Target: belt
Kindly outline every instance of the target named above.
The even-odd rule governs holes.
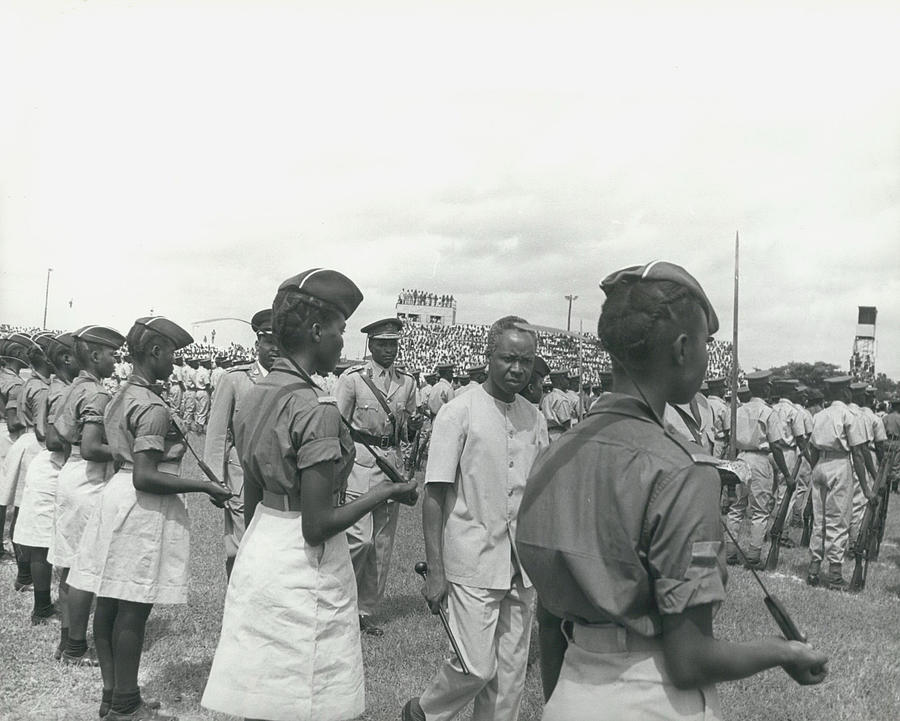
[[[261,501],[262,505],[275,510],[289,512],[298,512],[301,510],[299,493],[295,494],[284,494],[263,490],[263,495]]]
[[[819,449],[819,457],[822,459],[826,459],[830,458],[837,459],[844,459],[849,456],[849,452],[841,450],[825,449]]]
[[[156,470],[169,475],[179,475],[180,471],[180,462],[177,461],[173,462],[161,462],[157,464]],[[125,461],[119,466],[119,470],[124,471],[133,472],[134,466],[132,462]]]
[[[363,439],[372,446],[376,446],[383,449],[388,449],[396,446],[391,435],[376,435],[360,430],[354,430],[354,437]]]
[[[613,624],[601,626],[589,626],[565,621],[563,625],[563,629],[569,639],[580,647],[588,651],[599,653],[646,652],[661,651],[663,647],[661,637],[649,637],[643,636],[625,627]]]
[[[737,449],[739,453],[751,453],[768,455],[771,452],[767,449],[741,449]]]

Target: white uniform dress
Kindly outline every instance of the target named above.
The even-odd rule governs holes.
[[[157,471],[178,476],[185,448],[172,421],[173,410],[152,390],[148,381],[133,373],[129,380],[107,407],[104,419],[110,449],[120,469],[103,488],[98,505],[89,520],[68,579],[71,586],[105,597],[140,603],[182,604],[187,602],[187,594],[190,524],[182,494],[155,494],[136,490],[133,483],[134,454],[151,450],[163,453]]]
[[[110,397],[99,379],[87,371],[82,370],[62,396],[54,423],[54,428],[71,446],[70,454],[59,473],[56,494],[53,535],[48,552],[48,561],[58,568],[70,568],[73,564],[86,524],[99,500],[101,491],[112,474],[112,463],[85,460],[81,454],[81,444],[84,427],[87,423],[102,424],[104,412]]]
[[[50,451],[42,444],[42,448],[30,465],[26,474],[24,490],[16,525],[14,541],[18,544],[40,548],[49,548],[53,535],[56,493],[59,473],[65,461],[65,453],[61,451]],[[46,399],[39,400],[36,427],[45,438],[48,424],[53,422],[62,394],[68,384],[55,376],[51,380]]]
[[[19,388],[16,400],[16,407],[18,418],[26,428],[13,444],[4,460],[2,476],[0,480],[0,505],[20,507],[22,501],[28,469],[42,448],[35,433],[35,425],[37,421],[38,408],[43,404],[49,385],[49,379],[35,373]]]
[[[270,373],[250,390],[245,405],[247,410],[235,417],[236,443],[245,473],[245,490],[253,487],[264,494],[242,540],[228,587],[220,638],[201,704],[206,708],[238,716],[279,721],[334,721],[358,717],[364,710],[364,683],[355,580],[346,534],[340,532],[315,547],[304,540],[299,509],[303,470],[329,460],[335,464],[335,503],[340,503],[354,459],[354,443],[341,423],[334,399],[303,381],[284,359],[277,359]]]

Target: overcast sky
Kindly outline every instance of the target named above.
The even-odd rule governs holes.
[[[310,267],[335,267],[357,281],[366,298],[348,325],[350,356],[362,349],[358,328],[393,312],[397,294],[404,287],[456,295],[459,322],[487,322],[513,312],[541,325],[566,325],[566,293],[576,293],[572,327],[594,330],[603,298],[599,279],[619,267],[664,258],[684,265],[701,281],[723,321],[719,337],[730,340],[734,234],[741,231],[741,365],[747,369],[798,360],[826,360],[847,367],[859,304],[878,306],[879,369],[900,378],[900,8],[897,3],[750,3],[741,11],[732,3],[599,4],[450,2],[446,3],[152,2],[6,2],[0,14],[0,321],[41,325],[46,269],[52,266],[48,326],[68,329],[93,322],[125,330],[152,308],[186,326],[205,317],[248,316],[270,303],[280,280]]]

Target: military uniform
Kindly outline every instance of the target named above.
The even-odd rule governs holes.
[[[196,398],[196,407],[194,423],[194,430],[199,433],[203,433],[207,424],[210,406],[210,371],[202,365],[194,372],[194,383]]]
[[[184,392],[182,380],[183,366],[175,364],[170,375],[167,393],[167,401],[171,408],[181,417],[184,397]]]
[[[549,438],[551,443],[570,427],[574,412],[571,399],[563,389],[554,386],[541,400],[540,409],[547,423]],[[552,370],[549,375],[558,379],[566,375],[566,371]]]
[[[446,379],[439,376],[428,397],[428,411],[432,418],[436,416],[442,406],[454,398],[456,393],[451,383]],[[438,368],[453,367],[439,365]]]
[[[181,378],[184,389],[183,393],[182,408],[181,416],[187,429],[192,430],[196,421],[197,403],[197,393],[195,383],[195,379],[197,370],[188,365],[182,367]]]
[[[833,400],[829,406],[814,416],[813,430],[810,439],[811,445],[818,449],[818,460],[812,470],[813,530],[810,551],[811,560],[809,578],[812,583],[818,583],[819,568],[823,560],[828,561],[835,580],[840,572],[848,540],[854,479],[850,450],[866,443],[866,433],[860,417],[852,412],[842,400]],[[849,385],[851,378],[847,376],[825,380],[833,386]]]
[[[670,430],[676,433],[687,441],[695,444],[708,454],[713,454],[715,437],[714,420],[712,410],[707,400],[701,393],[697,393],[690,403],[684,404],[666,404],[663,421],[670,426]]]
[[[864,452],[869,454],[873,465],[877,470],[878,464],[876,450],[876,446],[882,447],[887,439],[885,428],[882,420],[867,406],[859,406],[854,403],[847,405],[861,416],[866,436],[866,448]],[[854,491],[851,503],[851,523],[849,531],[849,539],[851,544],[855,543],[868,502],[858,481],[854,485]],[[868,479],[870,488],[874,488],[875,479],[871,475]]]
[[[730,405],[719,395],[719,391],[724,389],[725,378],[711,378],[708,385],[710,391],[707,400],[712,413],[714,438],[713,455],[717,458],[725,458],[728,448],[728,438],[731,431],[731,420]]]
[[[900,402],[893,400],[891,410],[883,419],[887,440],[886,444],[888,453],[893,453],[893,462],[890,472],[891,489],[896,493],[900,484]]]
[[[235,444],[234,427],[235,420],[243,409],[251,389],[269,373],[259,362],[233,366],[223,373],[213,395],[204,448],[204,460],[220,480],[224,482],[234,495],[226,504],[224,515],[224,541],[226,556],[226,569],[229,576],[245,530],[244,509],[244,474]],[[271,332],[271,308],[253,315],[254,332]]]
[[[677,689],[669,678],[662,646],[662,617],[706,604],[718,605],[725,599],[725,573],[718,503],[720,483],[711,457],[699,456],[696,447],[666,432],[641,400],[612,392],[600,398],[577,431],[567,434],[536,462],[529,478],[520,511],[516,543],[523,566],[533,580],[542,604],[552,614],[562,619],[569,644],[556,688],[544,709],[544,721],[560,720],[666,718],[719,719],[720,709],[715,687]],[[597,512],[584,513],[585,498]]]
[[[317,721],[355,718],[364,711],[364,677],[353,573],[346,534],[340,531],[317,546],[306,542],[301,526],[300,502],[303,470],[328,462],[334,467],[333,505],[340,504],[353,463],[355,445],[340,418],[335,399],[309,384],[286,358],[275,359],[271,372],[248,392],[245,411],[235,416],[235,440],[247,481],[262,497],[241,544],[227,592],[220,637],[201,703],[207,708],[242,717],[283,721]],[[349,289],[334,298],[335,302],[355,291],[356,299],[342,302],[344,316],[348,318],[363,297],[349,279],[331,270],[316,270],[285,282],[305,292],[315,284],[341,284]],[[273,464],[271,458],[285,461]]]
[[[571,425],[573,426],[578,424],[583,416],[583,409],[579,393],[570,387],[565,393],[570,402],[571,410]]]
[[[751,527],[746,556],[750,564],[759,562],[768,519],[773,504],[774,472],[770,456],[773,444],[785,442],[783,425],[779,416],[761,397],[751,397],[750,401],[738,407],[736,426],[733,430],[739,459],[744,460],[751,469],[750,483],[739,485],[737,499],[730,507],[726,522],[731,533],[737,538],[745,516],[749,514]],[[727,555],[731,563],[738,560],[737,549],[729,539],[727,546]],[[761,380],[769,376],[763,372],[755,375]]]
[[[399,443],[407,440],[408,420],[416,411],[416,383],[411,375],[392,367],[383,369],[372,360],[349,369],[339,377],[335,392],[339,411],[367,441],[399,469],[404,468]],[[398,504],[390,502],[380,506],[348,529],[347,534],[357,585],[359,615],[370,616],[383,595],[389,570],[399,512]],[[355,460],[347,484],[347,499],[352,500],[368,492],[370,488],[388,479],[375,463],[375,458],[361,443],[357,443]],[[399,328],[393,331],[376,324],[371,330],[370,338],[399,335]],[[389,407],[392,419],[382,406],[382,401]],[[375,392],[370,388],[366,380],[375,386]]]
[[[796,527],[802,526],[802,517],[808,503],[812,470],[806,455],[801,454],[800,467],[797,477],[797,485],[791,503],[791,524]],[[803,430],[803,438],[807,444],[813,429],[813,417],[809,410],[800,403],[794,403],[799,415]],[[801,393],[805,391],[802,387]]]
[[[800,458],[800,444],[806,430],[803,417],[793,402],[787,397],[799,383],[793,380],[778,379],[773,382],[776,391],[781,391],[779,399],[772,407],[782,421],[784,434],[783,453],[785,462],[789,470],[793,473],[797,462]],[[779,505],[787,489],[787,479],[779,483],[780,473],[773,461],[773,470],[777,486],[775,491],[773,512]]]

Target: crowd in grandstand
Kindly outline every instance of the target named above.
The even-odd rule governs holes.
[[[403,305],[424,305],[442,307],[453,307],[455,303],[454,295],[441,295],[425,291],[421,291],[416,289],[408,290],[404,288],[398,296],[398,304]]]

